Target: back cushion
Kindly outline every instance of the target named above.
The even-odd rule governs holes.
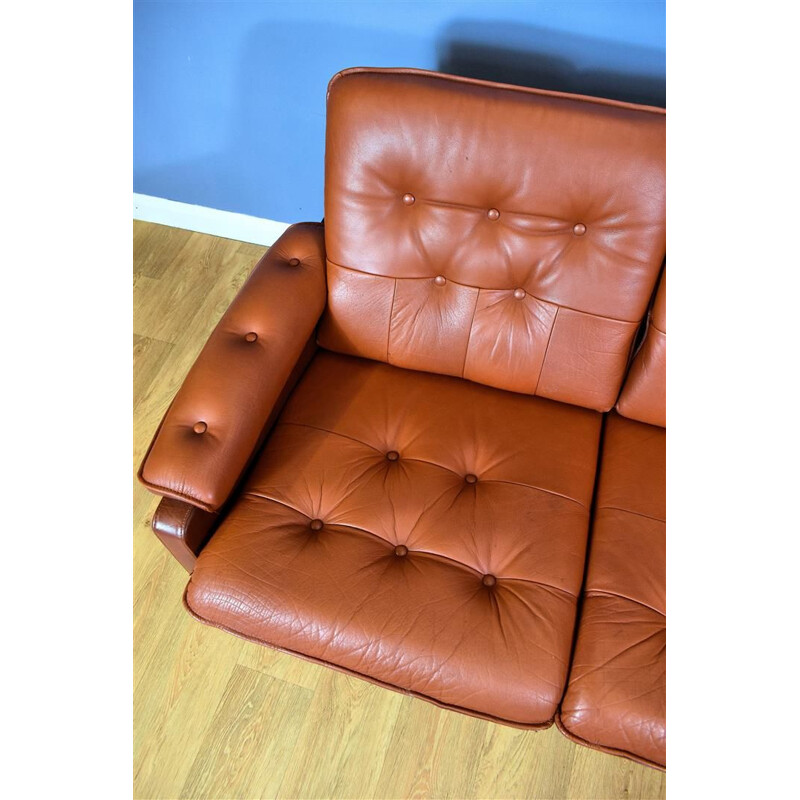
[[[604,411],[617,399],[635,333],[653,290],[665,249],[664,113],[658,109],[517,88],[411,70],[357,69],[338,74],[328,89],[325,212],[329,305],[318,336],[322,347],[403,367],[457,376],[504,389],[546,397]]]
[[[627,417],[653,425],[666,427],[666,271],[662,276],[649,318],[645,336],[632,364],[617,405],[618,412]]]

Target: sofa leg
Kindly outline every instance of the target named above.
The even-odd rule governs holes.
[[[211,530],[218,518],[217,514],[205,511],[180,500],[164,497],[153,516],[151,526],[156,535],[183,567],[189,572],[193,571],[197,556],[209,537]]]

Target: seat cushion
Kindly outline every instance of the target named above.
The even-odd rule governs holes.
[[[596,510],[591,539],[585,593],[568,688],[559,716],[561,729],[582,742],[656,766],[666,766],[665,693],[666,643],[665,574],[665,430],[609,413],[603,443]]]
[[[201,554],[187,589],[186,606],[201,619],[262,643],[310,658],[458,710],[527,727],[550,725],[564,690],[583,570],[601,419],[596,412],[466,382],[321,351],[298,385],[225,520]]]

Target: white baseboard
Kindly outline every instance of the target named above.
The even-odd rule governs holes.
[[[290,225],[287,223],[189,204],[141,194],[133,193],[133,219],[161,224],[245,242],[267,246],[271,246]]]

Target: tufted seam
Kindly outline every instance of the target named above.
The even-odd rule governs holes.
[[[461,374],[462,380],[464,377],[466,365],[469,353],[470,345],[474,326],[474,322],[482,290],[479,288],[475,298],[475,303],[470,321],[468,331],[469,329],[465,351],[464,359],[462,363]]]
[[[666,524],[666,520],[661,518],[640,512],[632,511],[632,510],[614,506],[604,505],[598,505],[596,508],[596,513],[602,510],[610,510],[641,517],[664,524]]]
[[[612,322],[638,325],[641,319],[631,320],[617,318],[586,311],[559,303],[539,296],[526,290],[527,294],[538,302],[551,305],[581,314]],[[430,279],[423,277],[398,277],[369,272],[341,264],[335,261],[328,256],[327,261],[335,267],[369,277],[377,277],[395,281],[395,290],[398,281],[425,281]],[[456,281],[448,278],[448,282],[469,289],[492,291],[513,291],[516,287],[481,287]]]
[[[338,531],[365,535],[387,545],[387,555],[391,555],[397,543],[393,542],[374,532],[352,524],[340,522],[326,523],[324,530],[347,529],[343,531]],[[410,550],[406,558],[419,555],[446,562],[477,576],[482,577],[485,573],[455,558],[429,550],[414,548]],[[528,578],[516,577],[507,577],[502,575],[494,575],[501,582],[519,582],[533,585],[559,592],[577,601],[577,594],[549,583]],[[308,517],[305,513],[292,504],[268,496],[252,490],[248,490],[241,493],[247,496],[282,506],[297,513],[304,517]],[[232,563],[228,558],[218,552],[215,554]],[[261,580],[258,576],[246,573],[255,579]]]
[[[553,490],[547,489],[527,483],[503,479],[481,479],[481,483],[499,483],[514,485],[549,494],[577,504],[582,508],[589,511],[588,507],[577,499]],[[350,440],[383,455],[383,450],[349,435],[305,423],[285,421],[281,421],[274,427],[287,426],[304,427]],[[462,479],[464,477],[458,472],[436,462],[425,459],[405,456],[402,460],[423,463],[439,468]]]
[[[544,355],[542,359],[536,386],[533,393],[535,396],[538,391],[542,376],[546,363],[549,349],[552,338],[553,332],[555,328],[558,316],[561,306],[557,306],[555,314],[551,325],[547,343],[545,347]]]
[[[276,427],[286,426],[301,427],[310,429],[347,439],[370,449],[378,453],[383,454],[382,450],[361,440],[347,434],[342,433],[306,423],[287,421],[280,420]]]
[[[394,312],[394,308],[397,290],[397,278],[394,278],[394,285],[387,329],[386,357],[386,362],[389,363],[389,352],[392,327],[392,321]]]
[[[623,594],[613,591],[598,589],[587,589],[584,593],[584,598],[595,597],[602,597],[615,598],[629,602],[650,610],[666,619],[666,614],[653,606],[649,604]]]
[[[524,217],[545,220],[551,220],[566,225],[564,229],[536,231],[525,231],[526,236],[555,236],[573,234],[574,221],[568,220],[562,217],[557,217],[543,214],[507,209],[503,209],[502,214],[504,215]],[[487,211],[486,207],[474,204],[460,203],[453,201],[440,200],[434,198],[426,199],[415,196],[417,203],[458,210],[462,210],[484,215]],[[382,201],[386,198],[361,192],[352,192],[361,199]]]

